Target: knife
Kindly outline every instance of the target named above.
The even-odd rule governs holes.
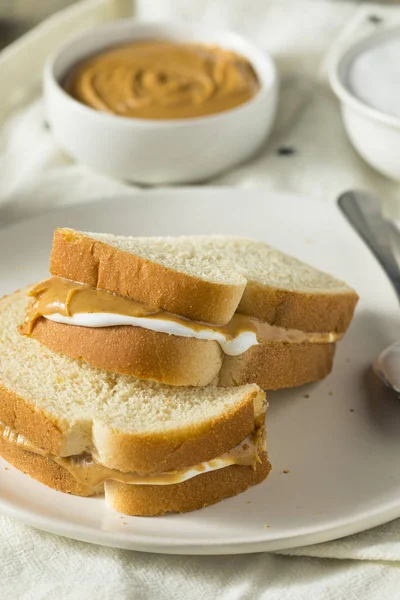
[[[400,302],[400,268],[395,258],[390,245],[390,241],[389,223],[382,218],[379,202],[374,196],[366,192],[353,190],[343,193],[338,199],[338,206],[349,222],[368,246],[379,262],[385,271],[395,290]],[[393,225],[392,234],[396,231],[400,237],[400,233]]]

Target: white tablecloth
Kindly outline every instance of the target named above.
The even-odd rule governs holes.
[[[93,546],[61,538],[35,530],[0,516],[0,598],[35,600],[47,598],[184,599],[276,599],[335,600],[355,598],[384,600],[400,598],[400,520],[361,534],[333,542],[292,550],[283,554],[264,554],[224,557],[180,557],[144,554]],[[344,133],[337,102],[327,84],[326,73],[329,60],[349,41],[374,29],[400,23],[400,8],[363,3],[301,0],[137,0],[134,8],[139,19],[176,18],[232,28],[248,36],[273,53],[278,65],[282,83],[279,115],[273,135],[255,160],[217,179],[213,184],[248,186],[262,185],[270,189],[292,191],[331,202],[343,190],[356,187],[372,190],[380,196],[387,213],[400,220],[399,186],[385,179],[365,165],[352,149]],[[136,189],[75,164],[56,146],[46,126],[40,91],[41,68],[47,55],[68,35],[119,15],[128,14],[132,4],[126,0],[87,0],[53,17],[0,54],[0,225],[56,205],[81,202],[121,192],[135,194]],[[292,148],[294,153],[280,155],[279,148]]]

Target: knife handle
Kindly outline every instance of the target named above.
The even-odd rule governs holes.
[[[340,209],[350,223],[367,245],[380,263],[390,280],[395,290],[400,302],[400,268],[394,256],[390,246],[388,226],[387,222],[382,217],[378,200],[373,196],[367,193],[360,191],[350,191],[341,195],[338,200],[338,204]]]

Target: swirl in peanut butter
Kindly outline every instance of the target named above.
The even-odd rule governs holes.
[[[215,46],[157,41],[145,41],[126,44],[109,49],[82,62],[68,75],[65,88],[75,99],[95,109],[126,117],[149,119],[183,119],[210,115],[234,108],[246,102],[256,95],[260,87],[259,81],[251,64],[246,58],[235,53]]]

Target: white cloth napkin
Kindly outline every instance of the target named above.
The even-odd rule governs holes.
[[[146,554],[93,546],[40,532],[0,516],[0,598],[35,600],[48,598],[145,599],[276,599],[337,600],[353,598],[374,599],[397,599],[400,595],[400,519],[378,528],[340,540],[274,554],[222,557],[178,557]],[[232,28],[248,36],[273,53],[279,68],[282,83],[279,116],[272,136],[256,160],[218,178],[213,184],[257,186],[294,192],[332,202],[341,191],[354,187],[370,189],[379,195],[388,214],[400,220],[399,186],[385,179],[364,164],[352,149],[343,130],[338,104],[328,86],[326,74],[329,61],[348,41],[375,29],[400,24],[400,8],[352,2],[328,2],[304,0],[136,0],[135,11],[140,19],[178,19]],[[57,14],[0,54],[1,101],[0,106],[0,225],[55,205],[77,203],[119,193],[136,193],[136,188],[106,177],[72,161],[56,146],[46,126],[40,91],[41,70],[46,56],[70,34],[129,12],[131,3],[126,0],[88,0]],[[279,154],[281,147],[294,149],[293,154]]]

